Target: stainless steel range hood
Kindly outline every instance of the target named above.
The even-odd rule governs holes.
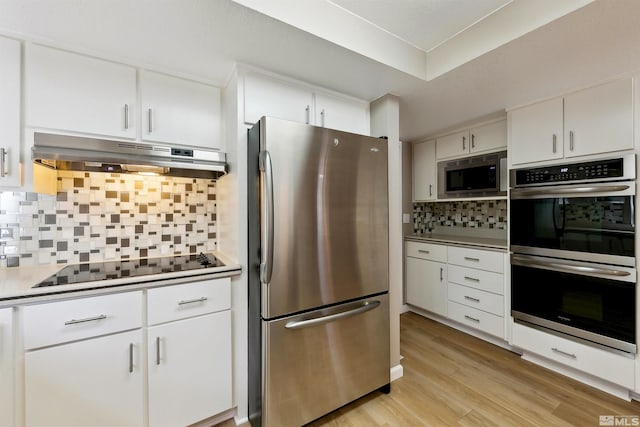
[[[35,132],[34,137],[34,145],[32,149],[32,158],[35,163],[57,170],[77,170],[99,172],[126,173],[135,173],[145,175],[164,175],[212,179],[216,179],[226,173],[226,155],[220,151],[198,147],[176,146],[158,143],[128,142],[42,133]]]

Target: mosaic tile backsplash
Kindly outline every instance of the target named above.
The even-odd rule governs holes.
[[[0,268],[57,263],[70,263],[159,256],[214,251],[217,245],[216,228],[216,192],[215,181],[202,179],[61,171],[58,175],[58,196],[19,192],[0,192],[0,254],[5,254],[0,261]]]
[[[413,228],[415,234],[423,234],[431,232],[436,227],[460,227],[494,229],[507,230],[507,200],[483,200],[480,201],[423,202],[413,204]]]

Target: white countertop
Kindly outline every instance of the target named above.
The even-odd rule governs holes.
[[[505,250],[505,252],[508,248],[506,239],[501,239],[485,237],[470,236],[430,233],[421,235],[413,234],[405,236],[405,240],[437,243],[462,245],[469,246],[475,246],[485,248]]]
[[[94,295],[108,292],[133,290],[179,283],[180,279],[205,279],[221,277],[227,277],[240,274],[241,266],[233,260],[218,252],[212,253],[225,264],[225,266],[140,276],[70,284],[66,285],[48,286],[34,288],[34,286],[51,276],[70,264],[41,265],[29,267],[20,267],[0,269],[0,307],[30,302],[56,299],[82,295]]]

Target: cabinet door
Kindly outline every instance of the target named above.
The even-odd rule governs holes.
[[[437,159],[441,159],[468,155],[470,148],[469,133],[468,131],[464,131],[438,138],[437,139],[437,144],[436,149]]]
[[[142,140],[199,146],[209,148],[221,148],[220,121],[220,92],[218,88],[196,82],[152,72],[144,71],[141,75],[140,81],[142,105]]]
[[[13,348],[12,344],[13,340],[12,325],[12,308],[0,309],[0,425],[5,426],[13,426],[13,406],[14,402],[13,398],[14,394],[13,385],[14,369]]]
[[[149,328],[148,339],[149,425],[153,427],[182,427],[215,415],[232,407],[231,353],[231,331],[230,310],[198,317],[177,321]]]
[[[443,316],[447,316],[447,289],[446,264],[409,257],[406,257],[406,302],[410,304]]]
[[[297,122],[310,124],[313,117],[312,107],[313,103],[313,94],[310,89],[255,73],[247,73],[244,77],[244,98],[245,122],[249,124],[256,123],[263,115]]]
[[[565,96],[564,105],[565,135],[565,156],[569,157],[631,149],[633,148],[633,95],[631,79],[623,79]]]
[[[413,201],[435,200],[437,194],[436,181],[436,140],[422,142],[413,144]]]
[[[101,135],[129,138],[136,138],[136,132],[134,119],[136,103],[136,72],[135,68],[120,64],[37,45],[33,45],[28,48],[26,58],[26,126],[73,131]]]
[[[563,101],[561,97],[520,108],[509,113],[510,137],[510,149],[509,154],[513,165],[555,159],[563,158]]]
[[[368,103],[363,101],[345,98],[326,93],[316,92],[315,97],[315,125],[323,127],[366,135],[369,135],[369,110]]]
[[[136,330],[28,352],[25,355],[25,426],[30,427],[53,426],[66,426],[119,427],[131,426],[139,427],[143,425],[143,379],[141,354],[142,350],[142,336],[140,330]]]
[[[17,187],[21,185],[20,174],[20,140],[21,82],[21,46],[19,41],[0,37],[0,81],[0,187]]]
[[[507,148],[507,120],[502,120],[497,122],[491,123],[470,129],[470,152],[475,153],[493,151],[498,151]]]

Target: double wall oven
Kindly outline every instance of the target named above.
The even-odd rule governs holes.
[[[512,283],[512,315],[516,322],[585,342],[606,349],[631,355],[636,353],[636,296],[635,227],[636,163],[634,154],[609,159],[515,170],[511,170],[510,215],[511,221],[510,232]]]

